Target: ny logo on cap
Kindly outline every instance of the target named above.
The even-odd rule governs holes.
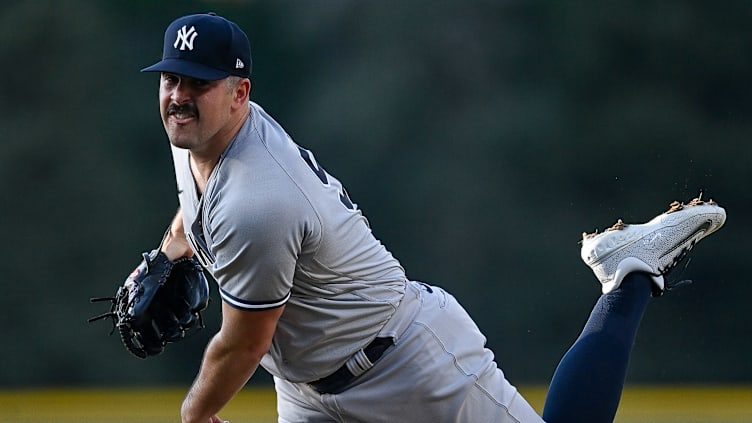
[[[192,51],[193,49],[193,43],[195,39],[198,34],[193,26],[187,31],[185,24],[182,28],[177,31],[177,37],[173,46],[174,48],[178,48],[178,44],[181,43],[179,48],[182,52],[187,48]]]

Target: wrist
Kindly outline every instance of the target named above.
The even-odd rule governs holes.
[[[160,247],[160,251],[164,253],[170,261],[174,261],[182,257],[189,257],[193,256],[193,252],[184,234],[182,233],[175,233],[172,227],[170,228],[165,235]]]

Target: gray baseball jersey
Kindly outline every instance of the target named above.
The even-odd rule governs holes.
[[[271,350],[262,361],[262,366],[274,375],[293,382],[307,382],[329,375],[374,338],[393,313],[403,297],[407,280],[402,266],[373,235],[366,219],[350,199],[339,181],[326,172],[316,161],[312,153],[294,143],[282,127],[255,103],[251,103],[251,114],[235,138],[223,153],[208,182],[203,196],[197,191],[191,170],[188,150],[172,147],[179,197],[186,233],[196,254],[218,282],[220,295],[224,302],[243,310],[263,310],[287,304],[273,339]]]

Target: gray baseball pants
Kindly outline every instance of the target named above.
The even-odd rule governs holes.
[[[394,336],[395,342],[371,368],[357,378],[348,389],[338,394],[320,394],[305,383],[293,383],[275,377],[279,423],[303,422],[392,423],[407,422],[448,423],[513,422],[538,423],[544,421],[506,379],[494,360],[493,353],[484,347],[486,339],[472,319],[452,295],[437,287],[411,281],[404,299],[397,312],[379,335]]]

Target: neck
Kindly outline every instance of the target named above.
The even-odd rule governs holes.
[[[207,148],[199,150],[190,150],[190,160],[191,168],[195,181],[200,193],[203,193],[207,183],[222,154],[241,129],[247,118],[250,112],[250,106],[242,113],[238,113],[238,118],[233,121],[227,128],[216,135],[217,141],[209,144]]]
[[[202,159],[192,152],[190,153],[190,165],[196,186],[200,194],[204,193],[209,178],[219,160],[219,156],[213,160]]]

